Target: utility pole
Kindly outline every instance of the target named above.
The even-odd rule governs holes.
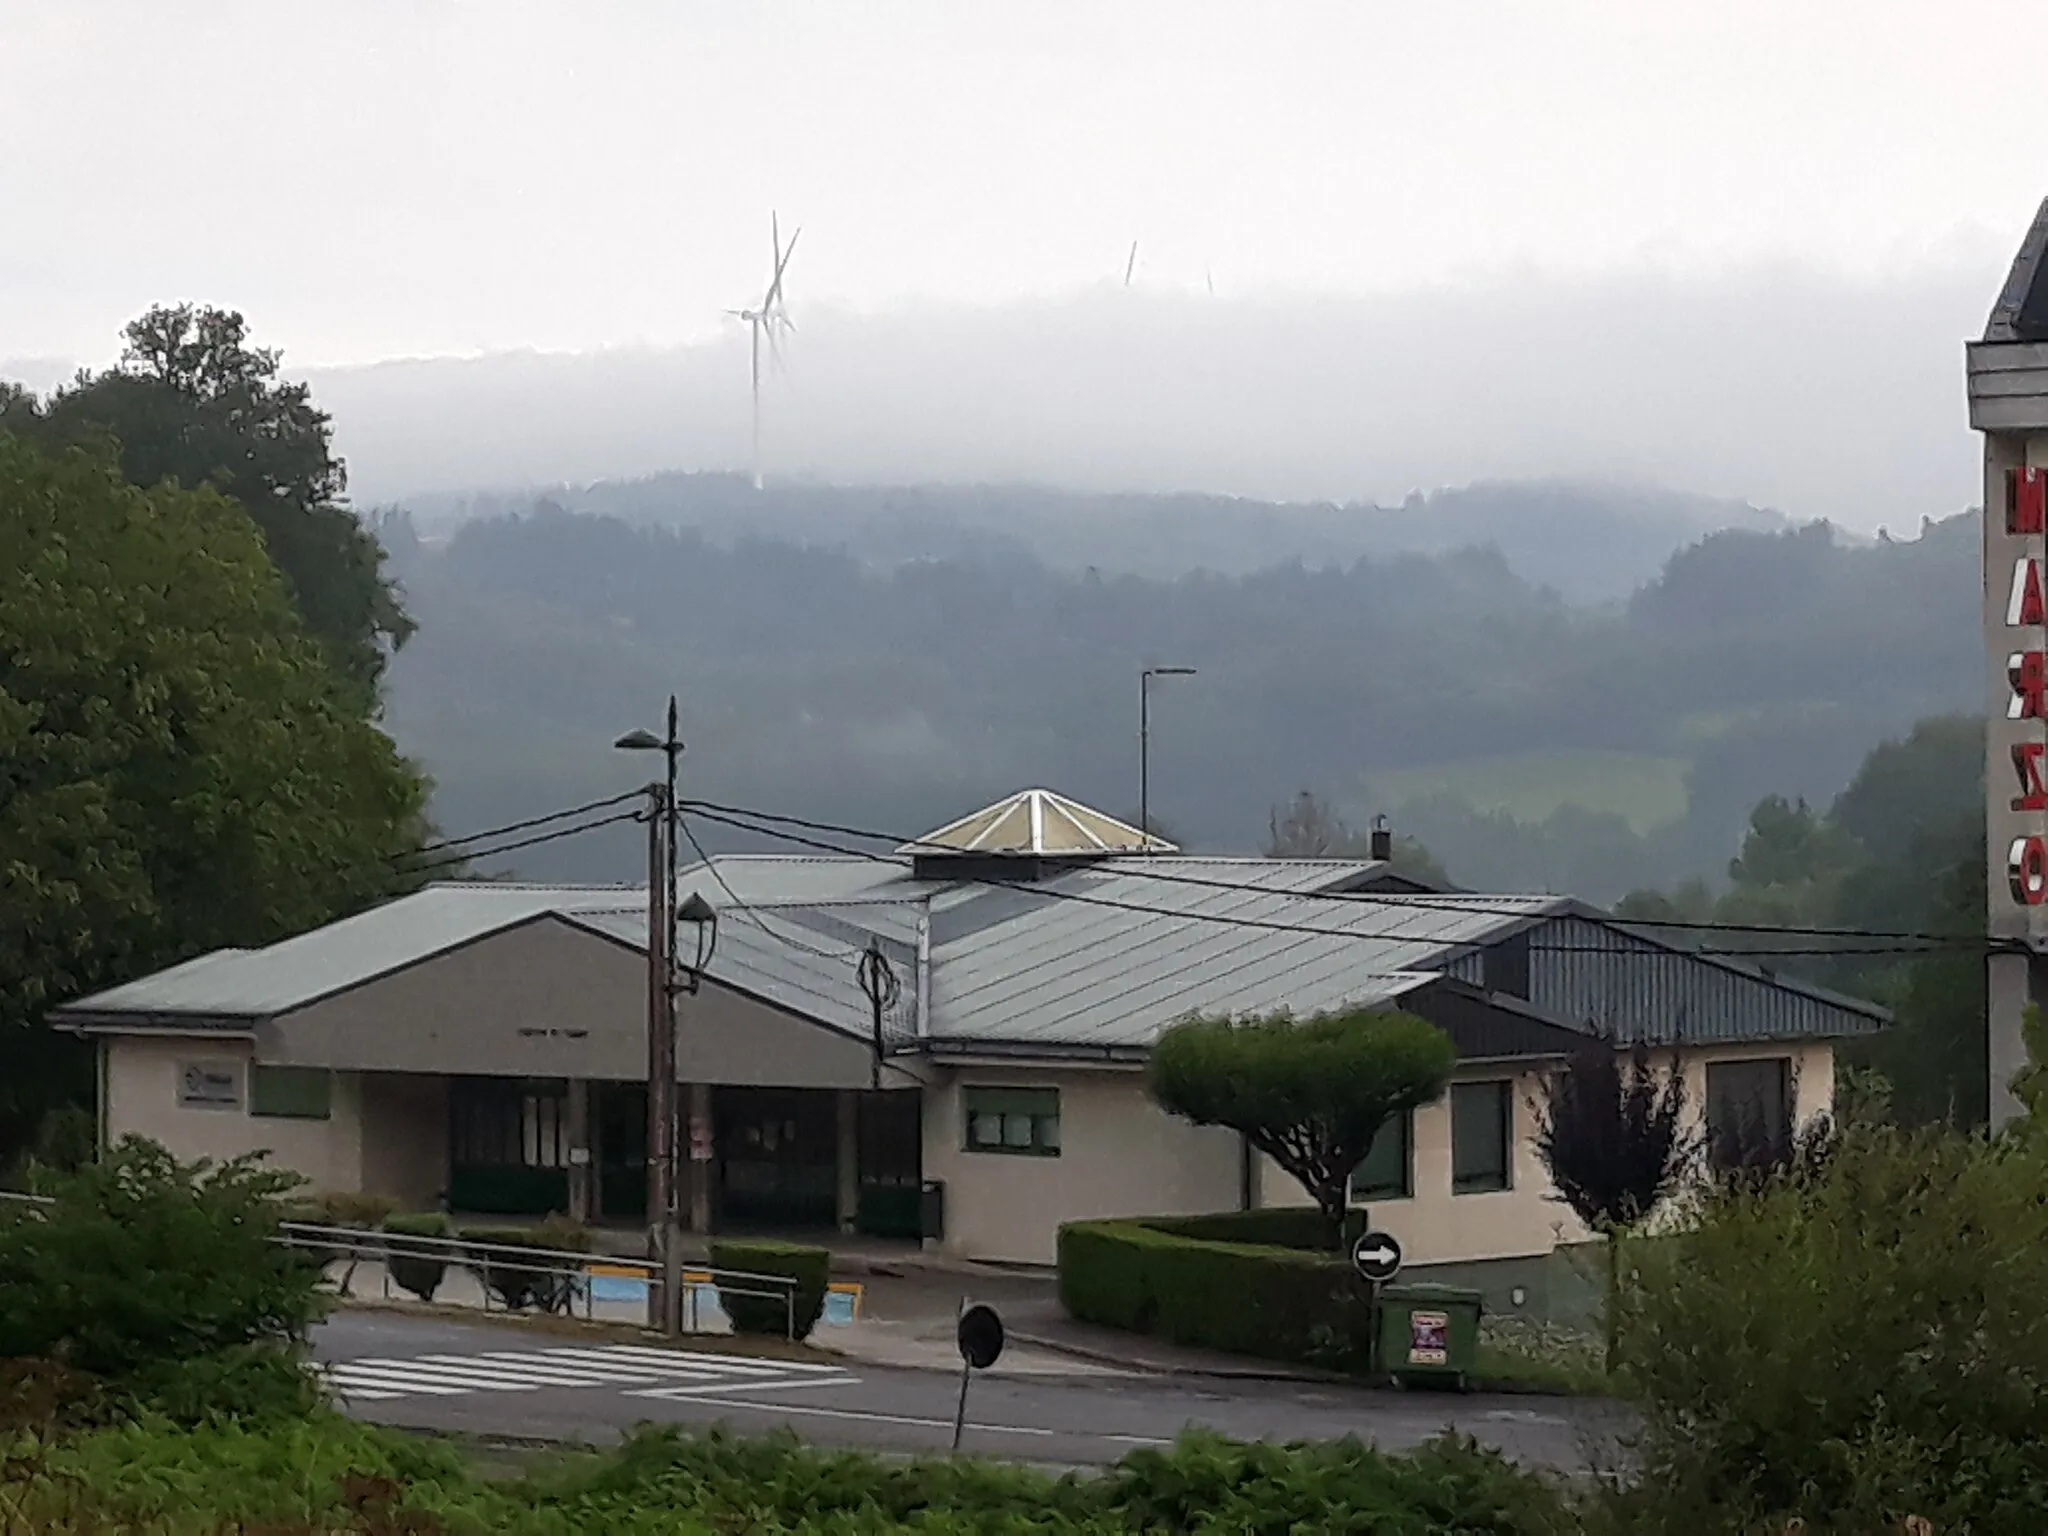
[[[650,1265],[659,1265],[660,1279],[649,1286],[649,1324],[670,1338],[679,1332],[681,1258],[676,1205],[676,947],[677,918],[678,766],[684,743],[680,741],[678,700],[671,694],[662,738],[642,729],[621,736],[614,745],[621,750],[659,750],[665,755],[665,777],[648,787],[649,803],[647,1224]]]

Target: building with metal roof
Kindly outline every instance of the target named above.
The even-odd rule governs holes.
[[[682,871],[679,885],[713,915],[680,944],[701,984],[682,1001],[675,1057],[688,1108],[693,1210],[703,1223],[844,1227],[921,1237],[969,1257],[1046,1261],[1059,1222],[1089,1215],[1218,1209],[1303,1196],[1231,1134],[1170,1119],[1145,1097],[1142,1066],[1159,1033],[1183,1018],[1404,1008],[1438,1023],[1459,1048],[1460,1078],[1446,1099],[1391,1129],[1363,1186],[1419,1260],[1463,1261],[1548,1251],[1562,1225],[1530,1143],[1540,1079],[1592,1029],[1684,1052],[1704,1103],[1732,1082],[1792,1117],[1828,1103],[1832,1041],[1880,1027],[1883,1011],[1665,941],[1563,898],[1423,891],[1379,861],[1192,858],[1052,791],[1028,790],[882,856],[722,856]],[[633,1220],[644,1214],[649,904],[645,888],[444,883],[261,950],[221,951],[66,1005],[57,1022],[100,1042],[105,1131],[149,1134],[184,1155],[232,1156],[263,1146],[325,1188],[370,1190],[467,1211],[566,1209],[583,1218]],[[887,980],[878,1008],[860,983],[862,962]]]

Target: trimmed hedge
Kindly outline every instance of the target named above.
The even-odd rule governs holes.
[[[1320,1211],[1312,1206],[1284,1206],[1175,1217],[1142,1218],[1142,1224],[1153,1230],[1187,1238],[1281,1248],[1321,1254],[1334,1252],[1328,1244]],[[1354,1206],[1346,1214],[1346,1245],[1361,1232],[1366,1216],[1364,1208]]]
[[[1340,1366],[1368,1359],[1369,1305],[1348,1264],[1323,1254],[1243,1242],[1223,1242],[1182,1234],[1190,1219],[1085,1221],[1062,1226],[1058,1244],[1058,1278],[1062,1305],[1077,1319],[1194,1345],[1271,1359]]]
[[[423,1302],[431,1302],[444,1278],[451,1250],[441,1243],[410,1245],[406,1238],[447,1239],[452,1234],[447,1215],[437,1212],[414,1214],[395,1214],[385,1218],[381,1229],[387,1235],[386,1254],[387,1272],[394,1283]]]
[[[792,1312],[781,1296],[733,1294],[721,1284],[718,1297],[736,1333],[808,1338],[822,1313],[830,1277],[830,1253],[822,1247],[761,1240],[757,1241],[714,1241],[710,1246],[710,1262],[714,1269],[757,1275],[786,1276],[798,1282]]]

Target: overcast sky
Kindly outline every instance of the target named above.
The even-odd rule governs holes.
[[[1892,292],[1913,294],[1914,358],[1942,353],[1962,464],[1960,337],[1978,324],[2048,178],[2038,71],[2017,44],[2038,33],[2038,0],[1498,3],[887,3],[518,3],[514,0],[0,0],[0,355],[21,375],[110,358],[120,324],[151,302],[187,297],[237,306],[300,367],[500,350],[664,346],[707,338],[766,280],[770,208],[805,232],[790,271],[794,314],[1046,298],[1120,278],[1133,239],[1139,284],[1238,299],[1348,296],[1382,306],[1413,290],[1472,290],[1492,311],[1511,312],[1516,289],[1676,282],[1745,293],[1777,271],[1796,287],[1842,281],[1885,326]]]

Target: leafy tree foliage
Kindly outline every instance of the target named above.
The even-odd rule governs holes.
[[[1262,851],[1267,858],[1353,860],[1371,858],[1371,833],[1357,831],[1326,801],[1303,788],[1284,807],[1276,804],[1269,809],[1267,835]],[[1390,862],[1396,871],[1426,884],[1449,887],[1451,883],[1447,873],[1422,844],[1412,839],[1393,837]]]
[[[309,630],[366,704],[373,703],[387,648],[403,644],[414,629],[383,569],[384,553],[375,535],[345,506],[346,466],[333,452],[329,416],[312,404],[307,385],[280,378],[278,351],[251,345],[240,313],[184,304],[152,309],[127,326],[120,364],[99,374],[85,374],[50,398],[34,422],[18,393],[12,405],[0,400],[0,425],[27,426],[49,444],[78,444],[109,436],[116,440],[123,474],[140,488],[171,480],[189,488],[212,485],[237,502],[256,522]]]
[[[1350,1179],[1386,1119],[1440,1097],[1456,1062],[1456,1051],[1448,1037],[1427,1021],[1403,1012],[1360,1010],[1296,1019],[1283,1015],[1247,1020],[1193,1019],[1168,1028],[1152,1050],[1151,1094],[1164,1108],[1199,1125],[1221,1125],[1237,1131],[1303,1186],[1321,1211],[1333,1245],[1341,1234]]]
[[[21,1149],[45,1112],[77,1088],[81,1055],[38,1023],[50,1005],[216,947],[261,945],[343,914],[401,884],[400,863],[422,840],[425,783],[340,684],[304,631],[248,517],[217,492],[134,488],[106,456],[76,449],[56,458],[0,433],[0,640],[0,999],[10,1070],[0,1088],[0,1157]]]
[[[1684,1128],[1685,1090],[1683,1069],[1676,1063],[1661,1073],[1641,1041],[1625,1052],[1610,1036],[1592,1031],[1566,1066],[1546,1083],[1546,1103],[1540,1108],[1536,1147],[1560,1195],[1585,1225],[1606,1238],[1608,1289],[1605,1313],[1608,1369],[1616,1362],[1620,1255],[1624,1236],[1651,1216],[1676,1189],[1693,1161],[1694,1139]]]

